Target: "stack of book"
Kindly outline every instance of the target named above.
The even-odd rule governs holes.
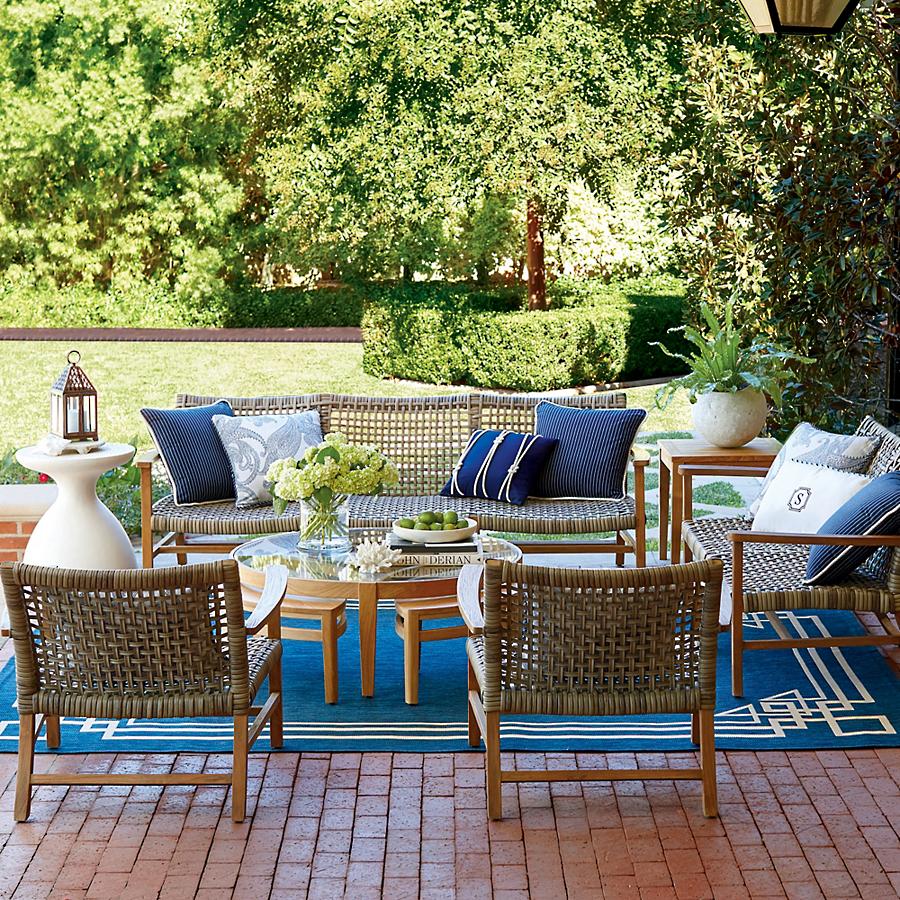
[[[416,565],[422,567],[441,568],[462,566],[466,564],[483,562],[485,558],[480,538],[477,534],[472,537],[460,542],[436,543],[420,543],[405,540],[392,533],[389,537],[390,548],[402,551],[402,555],[393,565],[398,566],[407,566]]]

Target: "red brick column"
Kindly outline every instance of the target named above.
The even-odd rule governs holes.
[[[0,485],[0,562],[10,561],[15,562],[21,561],[30,536],[37,522],[56,497],[57,489],[54,484],[40,484],[38,485]],[[0,595],[0,635],[8,633],[5,606]]]

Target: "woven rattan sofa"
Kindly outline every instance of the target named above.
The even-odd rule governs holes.
[[[720,559],[724,564],[726,620],[729,595],[731,602],[732,691],[735,696],[743,695],[743,652],[758,649],[787,649],[900,643],[900,552],[900,537],[873,536],[788,534],[751,531],[751,517],[712,517],[683,523],[682,537],[689,553],[697,560]],[[800,638],[791,636],[776,612],[807,609],[844,610],[877,615],[886,634],[840,635]],[[810,545],[879,546],[877,553],[847,580],[837,585],[805,586],[804,582]],[[900,469],[900,438],[867,416],[855,433],[880,438],[880,445],[867,474],[872,477]],[[775,631],[778,638],[745,640],[743,613],[762,613]],[[742,476],[741,470],[703,468],[703,474]]]
[[[553,543],[553,552],[585,549],[615,553],[620,566],[627,552],[634,552],[637,566],[645,563],[644,471],[650,457],[638,449],[633,450],[634,492],[621,500],[529,499],[523,507],[481,499],[458,501],[438,494],[473,431],[480,428],[533,431],[536,406],[541,399],[580,408],[625,408],[626,398],[620,391],[577,395],[553,396],[480,393],[408,398],[383,398],[328,394],[226,398],[237,415],[285,414],[315,408],[320,414],[323,432],[341,431],[350,441],[375,444],[395,462],[400,472],[400,484],[394,495],[350,497],[351,526],[388,528],[394,519],[425,508],[440,509],[463,506],[487,530],[529,535],[582,535],[590,533],[614,533],[614,540],[574,540]],[[271,506],[240,510],[231,502],[178,507],[170,494],[152,503],[152,467],[161,461],[156,450],[139,454],[137,462],[141,472],[142,548],[144,565],[150,567],[159,553],[176,553],[182,563],[187,552],[228,552],[242,535],[293,531],[299,528],[299,505],[290,504],[284,516],[276,516]],[[175,406],[183,408],[209,404],[222,398],[179,394]]]

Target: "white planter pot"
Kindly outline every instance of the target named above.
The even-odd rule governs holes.
[[[724,448],[733,448],[742,446],[758,436],[766,423],[768,409],[765,395],[757,390],[748,388],[736,393],[724,392],[707,393],[699,396],[692,408],[693,428],[703,439],[716,446]]]

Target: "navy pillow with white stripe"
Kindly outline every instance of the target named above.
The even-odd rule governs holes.
[[[900,530],[900,472],[892,472],[877,477],[855,494],[826,521],[819,530],[818,534],[838,534],[859,536],[870,535],[897,535]],[[810,548],[806,574],[806,583],[812,585],[836,584],[842,581],[877,551],[878,547],[859,547],[815,545]]]
[[[523,505],[531,492],[532,488],[557,442],[539,435],[492,430],[477,430],[471,435],[467,446],[454,467],[452,477],[441,490],[442,496],[480,498],[504,501],[517,505]]]
[[[188,505],[228,500],[233,500],[235,496],[234,479],[230,463],[212,420],[215,415],[233,416],[233,410],[227,401],[221,400],[211,405],[168,410],[145,408],[141,411],[168,472],[175,504]]]
[[[625,497],[625,478],[630,450],[640,426],[647,414],[644,409],[587,409],[570,407],[543,400],[538,404],[536,412],[536,431],[548,438],[557,438],[558,444],[536,487],[537,496],[549,498],[584,498],[617,500]]]

